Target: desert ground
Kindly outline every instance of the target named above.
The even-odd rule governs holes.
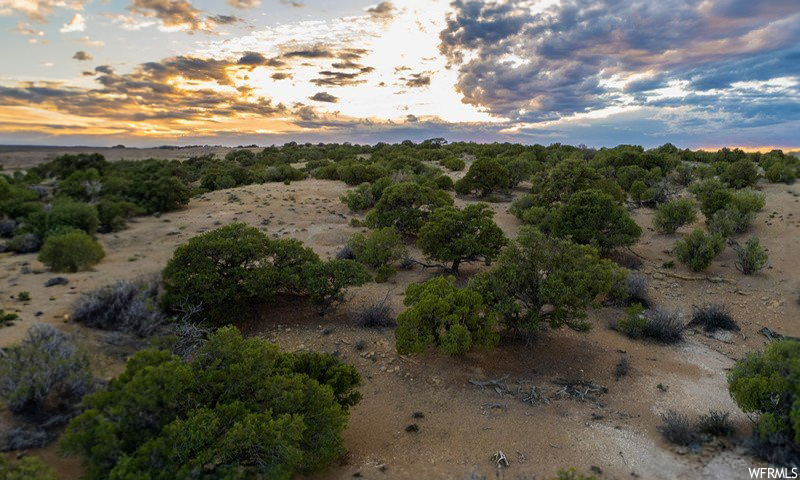
[[[397,314],[402,311],[405,286],[440,274],[436,269],[418,267],[397,273],[389,282],[350,289],[348,302],[324,317],[290,299],[238,325],[249,334],[263,336],[291,351],[308,349],[332,353],[357,367],[363,377],[363,401],[352,410],[345,436],[348,457],[317,478],[340,480],[356,477],[372,479],[464,479],[470,476],[513,479],[545,478],[570,465],[605,478],[680,479],[749,479],[747,467],[761,464],[729,441],[706,444],[699,453],[668,446],[657,430],[661,414],[672,408],[693,418],[712,409],[730,411],[739,434],[746,435],[752,426],[749,418],[738,410],[727,392],[726,372],[736,360],[765,346],[764,326],[783,335],[800,336],[800,185],[761,184],[767,202],[752,231],[769,251],[770,265],[761,274],[745,277],[733,267],[734,252],[729,247],[704,274],[692,273],[679,264],[671,270],[662,267],[677,236],[656,234],[651,227],[652,209],[635,209],[633,218],[645,229],[641,241],[625,254],[641,259],[651,297],[657,306],[680,309],[687,320],[693,307],[710,301],[727,304],[742,332],[712,335],[690,330],[685,341],[672,347],[631,339],[608,328],[611,321],[624,314],[619,308],[601,308],[590,311],[591,330],[583,334],[565,329],[543,332],[530,344],[505,338],[494,351],[472,351],[461,359],[432,354],[401,356],[395,352],[393,330],[376,331],[359,328],[352,316],[360,307],[387,296]],[[0,331],[0,348],[18,342],[32,322],[47,322],[73,334],[91,351],[95,376],[107,379],[123,371],[125,358],[136,349],[136,341],[70,323],[70,306],[79,294],[118,280],[159,273],[177,247],[195,235],[234,222],[246,222],[274,236],[296,238],[329,259],[357,229],[348,224],[353,216],[338,198],[348,187],[342,182],[310,179],[288,185],[273,183],[212,192],[193,199],[185,209],[154,217],[139,217],[123,232],[99,236],[107,257],[91,271],[65,275],[68,285],[43,286],[53,275],[33,255],[0,254],[0,309],[19,312],[20,321]],[[225,148],[159,149],[68,149],[27,147],[20,150],[0,148],[0,162],[7,171],[39,163],[58,154],[98,151],[111,160],[155,157],[180,159],[204,153],[224,154]],[[34,452],[56,467],[63,480],[81,478],[80,460],[58,458],[55,445]],[[589,381],[606,389],[584,399],[559,394],[561,379]],[[521,223],[506,211],[511,203],[492,203],[497,224],[513,238]],[[625,357],[631,362],[629,374],[615,379],[616,366]],[[510,465],[499,469],[491,457],[502,450]],[[463,279],[485,266],[473,263],[462,270]],[[20,291],[30,291],[32,300],[24,304],[13,297]],[[534,386],[538,399],[523,401]],[[405,431],[413,423],[419,431]]]

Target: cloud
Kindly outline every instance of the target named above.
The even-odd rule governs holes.
[[[226,0],[227,4],[235,8],[242,9],[249,9],[254,8],[260,5],[260,0]]]
[[[326,92],[319,92],[309,98],[314,101],[332,103],[337,103],[339,99],[336,97]]]
[[[79,13],[75,13],[69,23],[64,24],[60,30],[60,32],[64,33],[80,31],[84,31],[86,28],[86,22],[84,17]]]
[[[357,72],[346,72],[326,70],[318,72],[321,77],[310,80],[315,86],[340,86],[355,85],[365,82],[357,77],[369,72],[370,67],[365,67]]]
[[[240,18],[230,15],[207,15],[204,11],[197,8],[188,0],[131,0],[131,4],[128,8],[130,11],[145,17],[158,19],[165,30],[183,30],[191,32],[201,31],[212,32],[216,26],[238,22]]]
[[[371,15],[373,19],[383,21],[391,20],[394,16],[396,10],[395,7],[391,1],[383,1],[378,4],[367,8],[366,12]]]
[[[410,77],[401,78],[405,81],[405,85],[409,87],[416,88],[422,87],[430,85],[431,81],[431,77],[429,72],[423,72],[419,73],[415,73],[410,75]]]
[[[72,58],[79,61],[88,61],[93,60],[94,57],[90,54],[84,51],[79,51],[75,53],[75,54]]]
[[[325,47],[319,46],[311,48],[298,50],[291,50],[283,54],[283,57],[288,58],[305,58],[309,59],[320,58],[329,58],[334,56],[332,51]]]
[[[238,65],[253,66],[265,65],[269,60],[263,55],[259,53],[255,52],[245,52],[239,59],[237,62]]]
[[[44,36],[44,32],[40,30],[34,29],[30,23],[19,21],[15,28],[11,29],[12,32],[22,35],[35,36]]]
[[[71,0],[67,1],[63,0],[0,0],[0,15],[9,15],[15,13],[21,13],[31,20],[46,24],[47,17],[53,14],[56,8],[65,8],[73,10],[83,10],[83,7],[89,0]]]
[[[112,121],[133,122],[160,121],[168,125],[177,121],[200,121],[213,122],[218,118],[229,120],[250,116],[269,117],[287,111],[287,107],[252,93],[247,85],[236,85],[228,73],[229,69],[237,69],[237,64],[225,60],[184,56],[179,56],[138,65],[132,73],[118,74],[108,66],[95,67],[97,88],[78,88],[52,82],[23,82],[14,87],[0,86],[0,104],[8,106],[31,106],[87,118],[103,118]]]
[[[105,46],[105,42],[100,40],[91,40],[89,36],[82,36],[84,37],[80,37],[79,41],[88,47],[92,47],[97,48]]]
[[[497,116],[523,122],[551,121],[567,116],[605,109],[648,104],[648,98],[658,96],[650,91],[670,85],[682,85],[679,95],[684,96],[697,89],[730,88],[737,82],[774,78],[782,72],[796,78],[800,75],[797,63],[782,63],[796,57],[800,43],[800,3],[784,0],[773,2],[748,2],[741,0],[664,0],[657,2],[645,0],[564,0],[547,7],[531,8],[528,0],[511,0],[503,3],[456,0],[440,38],[440,51],[458,71],[457,89],[465,102]],[[723,102],[714,106],[724,93],[716,92],[712,97],[705,97],[702,109],[733,109],[734,103]],[[730,98],[747,97],[740,91],[726,92]],[[701,105],[694,105],[698,112],[702,114]]]

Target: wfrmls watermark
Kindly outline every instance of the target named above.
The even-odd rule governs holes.
[[[763,467],[759,468],[749,468],[750,479],[798,479],[800,475],[800,470],[797,468],[780,468]]]

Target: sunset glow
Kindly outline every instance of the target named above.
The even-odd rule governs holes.
[[[210,1],[168,0],[90,1],[0,0],[3,68],[0,72],[0,143],[157,145],[162,143],[271,144],[292,140],[370,142],[443,137],[454,140],[581,143],[594,146],[628,143],[655,145],[668,141],[687,147],[733,145],[759,151],[775,144],[790,150],[800,147],[800,6],[796,1],[745,2],[738,0],[689,1],[537,0],[481,1],[411,0],[335,2],[320,0]]]

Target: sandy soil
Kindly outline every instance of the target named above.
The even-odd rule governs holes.
[[[562,467],[574,466],[587,473],[593,466],[605,478],[681,479],[702,478],[748,478],[746,467],[758,463],[727,443],[708,445],[697,455],[665,445],[657,430],[659,415],[670,408],[694,416],[715,408],[733,412],[739,433],[747,434],[750,423],[729,399],[725,376],[735,359],[766,344],[759,330],[765,326],[783,334],[800,336],[800,307],[798,303],[800,255],[800,185],[761,185],[768,202],[752,231],[770,251],[770,267],[761,274],[745,278],[734,269],[732,249],[728,248],[705,274],[693,274],[679,265],[673,269],[662,268],[677,235],[657,235],[650,229],[652,210],[640,209],[633,215],[646,231],[633,251],[642,258],[652,297],[659,306],[680,309],[687,318],[692,306],[711,301],[727,303],[742,328],[741,334],[712,336],[691,331],[683,344],[664,346],[629,339],[609,329],[608,323],[623,313],[608,307],[591,312],[592,332],[578,333],[565,330],[542,333],[531,346],[505,339],[496,350],[471,352],[463,358],[449,358],[432,354],[406,357],[396,355],[392,330],[372,331],[356,327],[353,317],[358,308],[388,296],[396,312],[401,312],[404,287],[437,274],[432,268],[401,271],[386,284],[371,284],[351,290],[351,298],[334,313],[321,317],[302,305],[287,301],[240,325],[249,334],[262,335],[289,350],[311,349],[333,353],[357,367],[364,377],[363,401],[353,409],[344,439],[350,455],[318,478],[341,480],[359,475],[371,479],[464,479],[472,472],[491,478],[546,478]],[[69,285],[44,288],[45,281],[54,276],[32,255],[0,254],[0,309],[19,312],[22,321],[0,330],[0,348],[17,343],[31,323],[43,320],[73,333],[91,349],[96,376],[108,378],[123,370],[126,351],[109,345],[106,334],[70,323],[65,317],[77,294],[117,280],[156,273],[164,266],[175,248],[196,234],[236,221],[252,224],[277,237],[297,237],[324,257],[331,257],[357,228],[349,227],[350,214],[338,198],[346,188],[341,182],[310,180],[290,184],[257,185],[210,193],[191,201],[187,208],[158,217],[140,217],[124,232],[99,236],[108,256],[91,272],[68,274]],[[555,397],[560,386],[553,382],[563,378],[589,380],[609,390],[591,401]],[[77,479],[81,472],[78,460],[56,458],[54,446],[38,453],[58,467],[62,479]],[[515,235],[520,223],[506,211],[509,203],[492,204],[497,221],[508,235]],[[515,392],[535,386],[550,402],[525,404]],[[500,395],[491,387],[481,388],[469,383],[504,377],[510,394]],[[630,373],[616,381],[615,366],[624,355],[630,359]],[[491,458],[498,450],[506,453],[511,467],[498,470]],[[22,291],[29,291],[33,299],[26,304],[12,298]],[[475,265],[464,268],[464,278],[484,267]],[[411,423],[418,425],[418,432],[405,432]],[[363,340],[363,351],[354,346]],[[411,417],[421,411],[425,418]]]

